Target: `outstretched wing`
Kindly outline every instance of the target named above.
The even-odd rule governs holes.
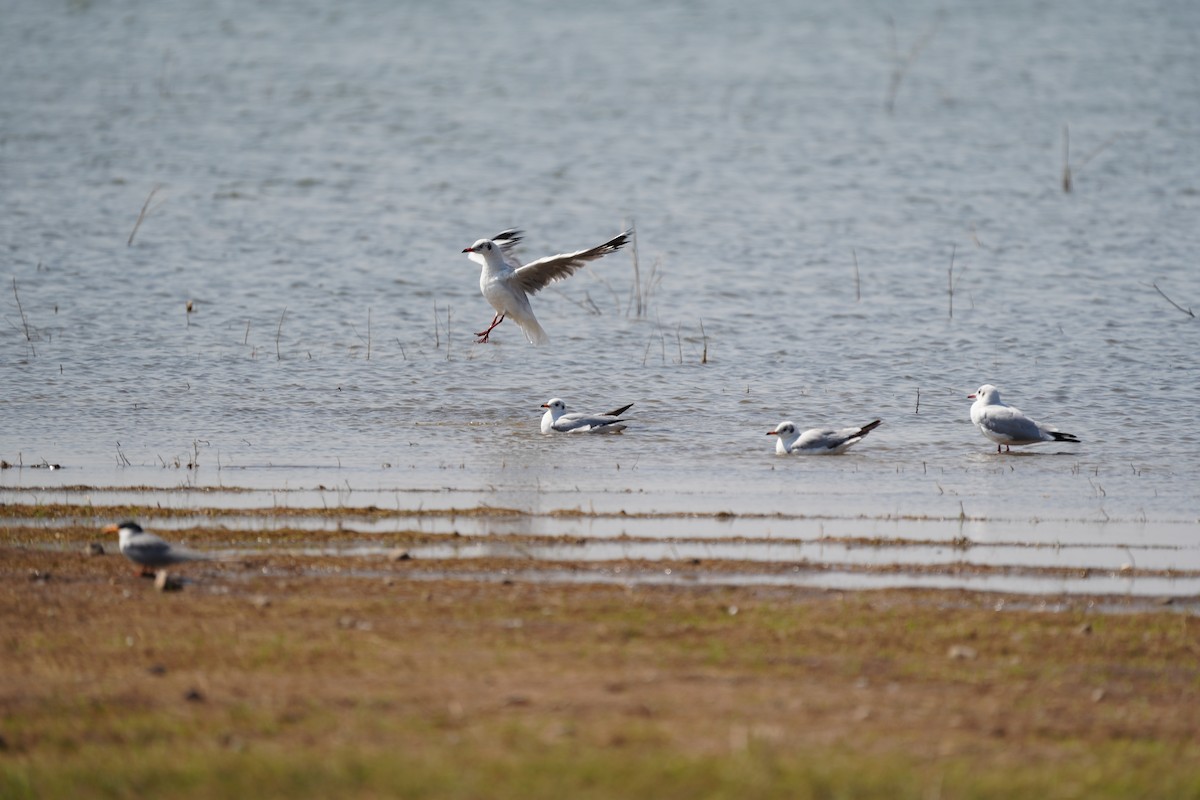
[[[570,276],[587,263],[619,250],[629,241],[633,234],[632,228],[598,246],[589,249],[567,254],[560,254],[539,259],[516,269],[512,281],[528,294],[535,293],[551,282]]]

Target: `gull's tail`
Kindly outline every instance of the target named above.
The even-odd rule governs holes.
[[[513,319],[521,329],[530,343],[536,346],[545,344],[549,342],[548,336],[535,317],[531,315],[518,317],[514,315]]]

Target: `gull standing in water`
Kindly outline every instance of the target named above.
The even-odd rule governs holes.
[[[985,384],[967,398],[975,400],[970,410],[971,421],[979,428],[983,435],[997,444],[997,453],[1001,452],[1001,445],[1008,451],[1011,445],[1025,445],[1043,442],[1057,442],[1080,443],[1075,435],[1050,429],[1028,417],[1019,409],[1001,402],[999,390],[991,384]]]
[[[780,455],[795,454],[828,455],[841,453],[858,442],[870,432],[881,424],[881,420],[875,420],[862,426],[837,429],[810,429],[801,433],[792,421],[784,421],[766,434],[778,436],[776,443],[776,453]]]
[[[547,409],[541,420],[540,429],[542,434],[549,434],[553,432],[570,433],[619,433],[627,427],[619,417],[631,407],[632,403],[604,414],[567,413],[564,401],[558,398],[552,398],[540,407]]]
[[[108,534],[117,533],[120,552],[133,562],[141,567],[140,574],[144,576],[152,576],[151,568],[158,568],[178,563],[197,560],[207,560],[207,556],[171,544],[159,537],[143,530],[137,522],[126,521],[119,524],[110,524],[101,531]]]
[[[596,247],[571,253],[548,256],[521,266],[512,252],[522,237],[521,230],[509,229],[490,239],[481,239],[461,252],[469,254],[468,258],[482,266],[480,281],[481,292],[496,312],[490,326],[484,331],[476,333],[479,343],[486,343],[492,331],[510,315],[532,345],[546,344],[549,338],[538,322],[529,303],[528,294],[536,293],[551,282],[569,277],[587,263],[619,250],[629,241],[633,234],[632,228]]]

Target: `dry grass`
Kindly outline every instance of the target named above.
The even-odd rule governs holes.
[[[430,578],[409,561],[373,563],[374,577],[351,576],[345,559],[311,559],[303,570],[195,563],[184,570],[195,579],[182,593],[158,594],[121,557],[0,548],[0,641],[5,651],[0,663],[0,796],[82,796],[377,795],[518,797],[1007,797],[1195,796],[1200,789],[1200,723],[1194,713],[1200,688],[1200,621],[1182,613],[996,612],[995,598],[955,593],[841,593],[770,589],[640,588],[467,582]]]

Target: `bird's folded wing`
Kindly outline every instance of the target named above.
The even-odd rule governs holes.
[[[160,558],[170,553],[172,548],[167,542],[156,536],[146,534],[134,537],[130,542],[127,549],[133,554],[143,559]]]
[[[837,438],[839,431],[832,429],[810,429],[802,433],[791,445],[790,449],[822,449],[834,447],[842,442],[845,438]]]
[[[560,254],[538,259],[516,269],[512,281],[526,292],[532,294],[543,288],[552,281],[568,277],[587,263],[618,250],[627,243],[633,231],[627,231],[600,245],[589,249],[567,254]]]
[[[576,413],[562,416],[554,423],[553,427],[560,432],[586,432],[608,426],[621,421],[617,418],[601,415],[590,416]]]
[[[1006,407],[995,409],[988,409],[981,422],[983,426],[998,434],[1020,439],[1036,440],[1041,438],[1042,433],[1038,424],[1017,410]]]
[[[849,443],[856,442],[861,438],[860,433],[862,428],[847,428],[826,432],[823,442],[823,446],[828,449],[835,449]]]

